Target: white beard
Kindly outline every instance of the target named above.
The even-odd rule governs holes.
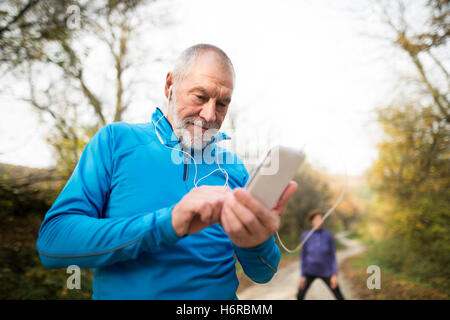
[[[177,96],[173,95],[173,100],[170,102],[168,107],[171,112],[172,116],[173,124],[173,129],[175,134],[179,139],[181,145],[183,149],[188,150],[201,151],[213,138],[217,133],[220,127],[217,123],[208,123],[206,124],[197,118],[191,117],[187,117],[186,119],[180,120],[177,113],[177,108],[176,97]],[[187,127],[194,122],[194,137],[192,137]],[[208,130],[203,133],[201,127],[208,127]]]

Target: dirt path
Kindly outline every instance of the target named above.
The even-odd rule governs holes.
[[[298,260],[291,263],[277,272],[272,280],[266,284],[256,284],[246,289],[238,295],[239,299],[248,300],[291,300],[296,299],[297,290],[300,274],[300,264]],[[338,265],[351,256],[358,254],[365,250],[364,246],[353,240],[345,238],[346,233],[342,232],[335,235],[347,248],[337,251],[337,255]],[[333,295],[326,285],[319,279],[313,282],[305,297],[306,300],[327,300],[334,299]],[[350,283],[342,275],[338,275],[338,280],[341,291],[346,299],[359,299],[354,294]]]

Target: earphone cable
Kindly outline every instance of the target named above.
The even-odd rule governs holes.
[[[225,187],[229,186],[228,185],[228,178],[229,176],[226,170],[220,167],[217,144],[216,147],[216,154],[217,164],[219,168],[214,170],[207,175],[201,178],[197,181],[196,182],[197,176],[197,164],[194,158],[188,153],[183,150],[174,148],[168,146],[163,142],[161,137],[157,131],[157,127],[159,122],[163,117],[164,119],[164,115],[163,115],[157,120],[156,124],[152,121],[154,125],[156,135],[160,138],[160,142],[166,147],[173,150],[182,152],[183,153],[189,156],[192,160],[194,164],[195,171],[194,178],[194,187],[198,189],[198,183],[203,179],[209,176],[215,172],[219,170],[220,171],[225,175],[226,180],[224,186]]]
[[[303,246],[306,242],[318,228],[328,217],[336,208],[342,201],[346,192],[348,180],[347,170],[344,162],[344,164],[345,168],[344,185],[339,196],[332,207],[328,210],[317,225],[311,229],[307,235],[296,248],[292,250],[287,248],[282,241],[277,230],[276,235],[279,242],[283,249],[289,253],[294,253],[302,248]]]
[[[345,174],[344,185],[339,196],[332,207],[328,210],[317,225],[311,229],[307,235],[296,248],[292,250],[286,247],[282,241],[277,230],[276,235],[279,242],[283,249],[289,253],[294,253],[302,248],[306,242],[318,228],[328,217],[336,208],[342,201],[346,192],[347,187],[347,183],[348,177],[346,167],[345,168]],[[207,175],[203,177],[196,181],[197,175],[197,164],[194,158],[188,153],[182,150],[167,146],[163,141],[161,137],[157,131],[157,127],[159,122],[165,116],[163,115],[157,120],[156,124],[152,121],[154,125],[156,134],[159,138],[161,143],[166,147],[173,150],[182,152],[190,157],[193,161],[195,170],[194,179],[194,187],[198,189],[198,184],[201,180],[206,178],[215,172],[219,170],[225,175],[226,179],[224,187],[228,187],[228,180],[229,176],[226,170],[220,167],[219,155],[218,150],[216,144],[216,156],[218,168],[214,170]]]

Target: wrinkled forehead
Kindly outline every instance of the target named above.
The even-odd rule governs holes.
[[[189,87],[196,86],[202,86],[210,90],[219,91],[223,94],[231,96],[234,88],[234,72],[231,65],[223,58],[213,52],[205,52],[197,57],[193,63],[187,76],[182,80],[183,86]]]

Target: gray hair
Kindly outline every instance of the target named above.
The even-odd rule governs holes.
[[[234,83],[235,77],[235,73],[233,65],[230,59],[225,52],[221,49],[213,45],[209,44],[198,44],[188,48],[183,51],[177,59],[174,68],[172,72],[174,83],[174,87],[190,73],[192,69],[192,67],[198,56],[204,53],[209,52],[214,52],[217,56],[219,58],[219,62],[225,66],[229,67],[232,72]]]

